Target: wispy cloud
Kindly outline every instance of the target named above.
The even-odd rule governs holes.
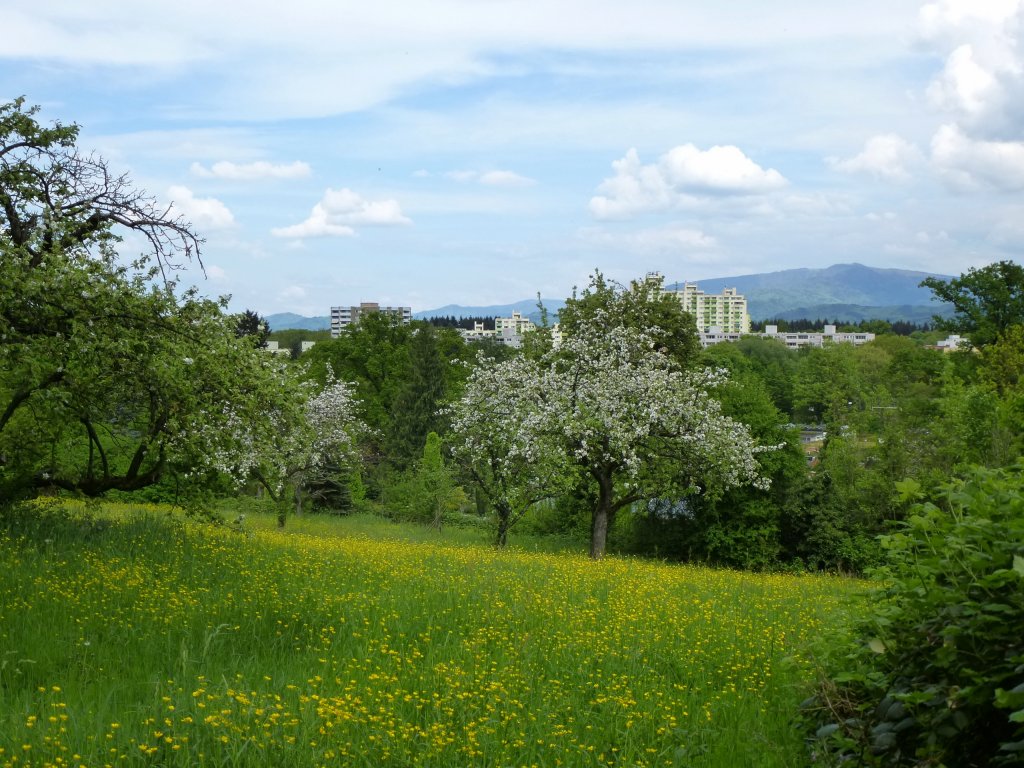
[[[190,170],[193,175],[202,178],[214,178],[230,180],[250,181],[268,179],[296,179],[310,177],[311,169],[307,163],[299,161],[277,164],[263,161],[241,164],[228,161],[220,161],[215,163],[209,168],[198,162],[192,164]]]
[[[536,180],[509,170],[476,171],[472,170],[455,170],[445,174],[448,178],[465,183],[478,183],[482,185],[496,187],[528,187],[537,184]]]

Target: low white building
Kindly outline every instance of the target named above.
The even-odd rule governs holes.
[[[928,345],[927,348],[949,353],[965,350],[971,350],[972,346],[969,340],[957,334],[953,334],[946,338],[938,342],[934,345]]]
[[[735,342],[745,336],[757,336],[779,340],[789,348],[812,347],[821,347],[830,343],[847,343],[859,346],[875,339],[875,334],[863,332],[838,332],[835,325],[825,325],[822,332],[779,332],[777,325],[767,325],[763,333],[746,333],[726,332],[719,328],[713,327],[707,332],[699,333],[702,346],[706,348],[715,344],[725,342]]]
[[[515,348],[521,347],[523,335],[535,330],[539,327],[532,321],[517,311],[513,311],[512,316],[507,318],[495,317],[495,329],[485,329],[482,321],[475,321],[473,329],[460,329],[460,333],[466,341],[480,341],[486,339],[492,339],[499,343]],[[550,328],[553,341],[556,347],[561,341],[561,334],[557,323]]]

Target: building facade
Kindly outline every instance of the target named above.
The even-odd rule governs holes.
[[[700,342],[704,348],[723,342],[736,342],[745,335],[753,335],[780,341],[792,349],[803,347],[821,347],[830,343],[848,343],[857,346],[873,341],[876,334],[863,332],[838,332],[835,325],[825,325],[822,332],[779,332],[777,325],[766,325],[764,333],[746,334],[724,331],[720,328],[713,327],[706,332],[699,332]]]
[[[699,333],[710,333],[713,328],[723,333],[749,333],[751,325],[746,298],[738,293],[737,288],[726,288],[719,294],[707,294],[699,288],[697,284],[684,283],[682,289],[667,290],[664,292],[676,296],[682,304],[683,309],[694,317]]]
[[[376,302],[362,302],[357,306],[351,306],[347,307],[335,306],[331,308],[331,337],[336,339],[345,328],[358,322],[361,316],[374,313],[383,313],[393,317],[403,324],[409,324],[412,319],[412,312],[411,307],[392,307],[388,306],[382,307]]]

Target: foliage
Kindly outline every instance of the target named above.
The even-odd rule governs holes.
[[[132,187],[126,176],[114,177],[102,159],[76,152],[77,126],[40,127],[34,120],[35,111],[19,101],[0,107],[0,448],[3,484],[31,489],[52,486],[96,496],[112,490],[133,491],[152,485],[171,472],[195,485],[216,456],[219,463],[242,464],[255,445],[265,453],[304,399],[289,385],[279,365],[236,335],[237,322],[223,313],[224,303],[203,299],[193,290],[181,293],[171,277],[175,269],[198,255],[199,239],[188,223]],[[138,234],[149,250],[127,265],[115,250],[122,232]]]
[[[821,347],[800,349],[799,363],[795,378],[793,398],[794,412],[801,415],[809,422],[822,422],[836,428],[847,421],[847,414],[863,401],[863,383],[857,364],[855,348],[848,344],[831,344]]]
[[[759,367],[735,345],[718,345],[705,351],[704,358],[711,364],[725,367],[730,371],[729,379],[713,390],[714,397],[721,403],[723,415],[745,425],[758,444],[779,446],[778,450],[756,453],[761,475],[771,480],[770,488],[757,488],[749,485],[734,487],[722,493],[690,497],[684,504],[659,502],[634,515],[627,526],[629,551],[656,551],[659,556],[754,569],[772,569],[777,567],[784,554],[781,540],[784,520],[793,505],[794,488],[805,475],[805,461],[793,430],[784,425],[786,418],[774,405],[758,372]]]
[[[236,316],[236,325],[235,330],[236,336],[248,338],[255,346],[260,348],[264,347],[271,332],[267,320],[254,311],[247,309],[240,314]]]
[[[606,279],[599,271],[595,271],[587,288],[581,294],[574,290],[559,313],[560,332],[569,337],[582,333],[598,334],[616,327],[628,327],[646,333],[651,337],[653,348],[670,357],[682,368],[693,366],[697,357],[699,342],[695,321],[691,315],[683,310],[681,302],[673,295],[661,292],[660,284],[647,281],[633,281],[625,287]]]
[[[1002,261],[980,268],[971,268],[965,273],[948,281],[932,277],[925,279],[920,285],[932,289],[935,298],[952,304],[955,311],[952,317],[935,316],[934,323],[939,329],[967,335],[975,346],[980,348],[996,341],[999,335],[1014,325],[1024,324],[1024,267],[1011,261]]]
[[[546,417],[542,407],[545,398],[544,379],[539,365],[525,356],[498,362],[483,360],[471,373],[462,397],[450,409],[453,456],[476,487],[495,516],[497,545],[504,546],[507,542],[508,532],[533,505],[553,495],[568,484],[568,477],[558,442],[544,421]]]
[[[596,483],[597,492],[591,531],[591,557],[600,558],[606,549],[607,533],[617,511],[642,500],[661,497],[677,498],[694,493],[716,494],[744,482],[767,488],[768,480],[760,475],[754,455],[758,450],[747,427],[725,416],[710,391],[724,381],[724,373],[705,369],[681,371],[672,357],[659,351],[649,332],[619,325],[608,318],[604,310],[595,310],[591,321],[566,335],[560,348],[549,350],[536,365],[527,359],[495,366],[489,387],[507,392],[512,408],[493,410],[474,429],[472,440],[484,449],[483,459],[511,450],[515,476],[530,470],[529,464],[546,468],[561,463],[565,477]],[[545,471],[543,480],[554,483],[558,473]]]
[[[883,538],[887,566],[875,573],[879,584],[869,599],[873,612],[860,628],[860,640],[852,654],[838,657],[814,700],[806,704],[805,717],[817,734],[816,748],[843,765],[929,766],[1018,765],[1024,746],[1024,571],[1024,463],[1003,471],[974,468],[963,477],[938,489],[933,501],[917,502],[897,532]],[[920,497],[920,485],[910,482],[899,484],[905,498]]]
[[[426,324],[419,324],[414,330],[409,345],[409,368],[393,403],[388,437],[387,450],[389,461],[400,469],[406,468],[418,458],[430,432],[444,432],[443,417],[439,410],[446,395],[447,373],[450,366],[447,360],[442,357],[437,332],[434,327]]]

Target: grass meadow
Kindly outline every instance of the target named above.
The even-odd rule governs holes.
[[[247,520],[242,531],[193,523],[155,507],[107,505],[93,509],[62,503],[58,514],[40,508],[0,526],[0,766],[701,766],[795,766],[807,761],[792,717],[813,676],[813,648],[846,624],[857,582],[827,577],[747,574],[612,557],[593,563],[581,554],[495,549],[459,533],[439,534],[371,519],[304,518],[278,533],[268,517]]]

